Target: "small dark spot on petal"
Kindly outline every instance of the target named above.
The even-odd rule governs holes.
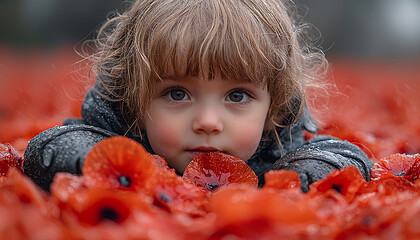
[[[171,200],[171,198],[165,194],[161,193],[159,196],[159,198],[165,202],[170,202]]]
[[[369,216],[367,218],[366,216],[363,220],[363,224],[366,226],[368,226],[373,223],[374,219],[373,217]]]
[[[168,203],[170,203],[171,199],[170,197],[163,193],[158,193],[154,198],[153,204],[158,207],[169,212],[171,212],[171,210],[169,206],[168,207]]]
[[[131,178],[126,176],[120,176],[118,179],[121,185],[125,187],[129,187],[131,184]]]
[[[332,189],[333,189],[340,193],[342,192],[342,190],[340,186],[336,184],[334,184],[332,185]]]
[[[207,186],[207,189],[211,191],[215,190],[216,189],[220,186],[219,184],[211,183],[210,182]]]

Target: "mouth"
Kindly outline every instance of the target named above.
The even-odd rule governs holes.
[[[188,152],[194,157],[196,157],[202,154],[212,152],[220,152],[222,151],[216,148],[210,147],[197,147],[199,148],[190,149],[186,151]]]

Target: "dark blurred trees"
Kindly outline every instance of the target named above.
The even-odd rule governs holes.
[[[95,37],[95,29],[104,22],[109,14],[125,8],[127,4],[120,0],[21,0],[0,0],[0,43],[15,47],[38,46],[52,46],[71,43],[70,44]]]
[[[312,32],[328,55],[343,54],[354,56],[388,57],[403,56],[420,56],[420,0],[315,0],[296,0],[300,13],[304,15],[304,19],[315,26]],[[0,0],[0,44],[18,48],[34,46],[54,46],[66,43],[74,44],[94,37],[97,29],[112,12],[121,11],[130,5],[131,1],[117,0]],[[317,34],[318,29],[321,35]]]

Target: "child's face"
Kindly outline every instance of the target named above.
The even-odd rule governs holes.
[[[156,83],[155,88],[155,95],[147,112],[145,122],[145,129],[151,146],[156,153],[165,158],[169,165],[175,168],[178,172],[183,173],[186,167],[195,156],[210,151],[221,151],[235,156],[246,161],[251,157],[258,147],[263,132],[270,103],[270,96],[266,88],[261,88],[249,82],[243,82],[223,80],[218,78],[208,81],[201,78],[188,77],[174,79],[166,78]]]

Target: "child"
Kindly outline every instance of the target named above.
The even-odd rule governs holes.
[[[314,84],[314,74],[326,64],[322,53],[310,47],[301,37],[301,26],[292,20],[292,12],[288,10],[286,1],[274,0],[138,0],[126,12],[111,19],[100,29],[97,42],[98,53],[94,56],[95,70],[98,77],[94,88],[87,93],[82,108],[83,119],[69,119],[61,126],[44,131],[30,141],[25,153],[25,173],[47,191],[54,175],[61,171],[80,174],[85,154],[99,141],[114,135],[124,135],[140,142],[149,152],[160,155],[181,175],[194,156],[210,151],[222,151],[243,159],[259,177],[260,186],[264,183],[263,174],[270,169],[286,169],[298,172],[302,183],[302,189],[307,192],[309,184],[323,178],[331,171],[349,166],[356,166],[368,181],[372,163],[358,147],[347,142],[324,136],[305,142],[302,131],[317,132],[306,106],[305,101],[306,88]]]

